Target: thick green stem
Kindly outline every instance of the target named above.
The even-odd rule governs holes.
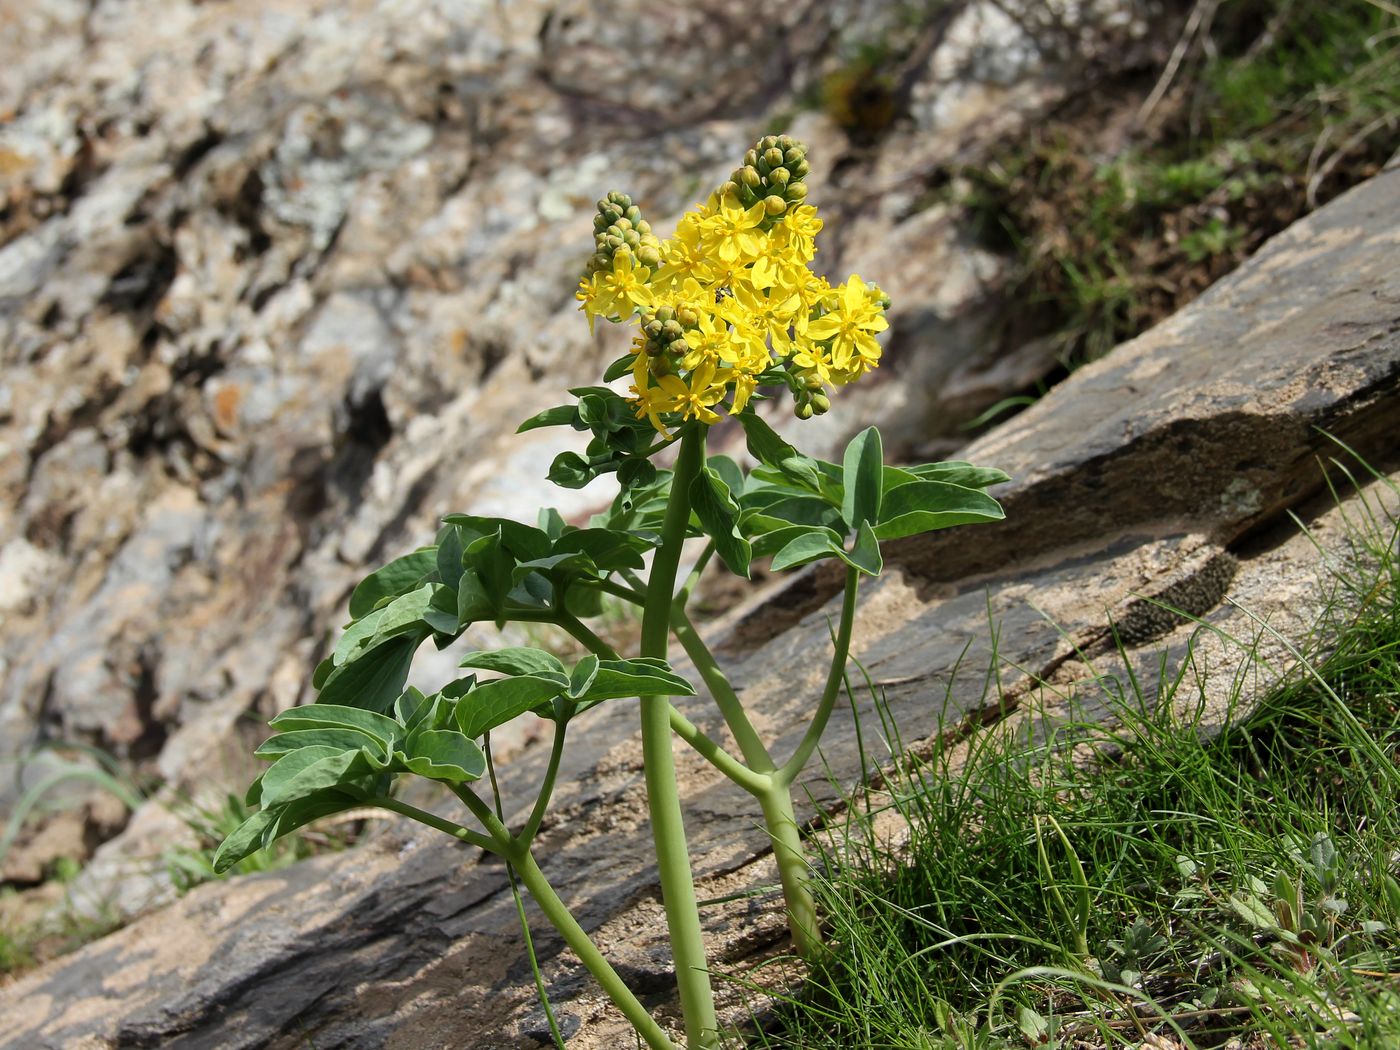
[[[709,1050],[718,1046],[718,1026],[699,918],[675,772],[669,698],[662,696],[641,697],[643,760],[652,830],[689,1050]],[[654,556],[643,617],[640,652],[642,656],[666,659],[670,628],[670,614],[678,567],[690,515],[689,487],[703,465],[705,431],[694,424],[683,433],[662,530],[662,543]]]
[[[840,620],[824,692],[812,721],[791,758],[778,769],[774,776],[775,780],[788,788],[792,785],[817,747],[832,713],[845,673],[854,621],[859,575],[856,569],[848,567]]]
[[[775,783],[769,791],[759,796],[766,827],[771,839],[787,909],[790,930],[795,951],[805,959],[812,960],[822,947],[822,938],[810,882],[810,870],[795,815],[790,787]]]

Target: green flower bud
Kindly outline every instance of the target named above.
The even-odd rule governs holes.
[[[769,215],[775,216],[782,215],[785,211],[787,207],[787,203],[782,197],[775,195],[771,195],[765,198],[764,205],[765,209]]]
[[[786,149],[784,153],[784,164],[796,165],[804,160],[805,154],[802,149],[794,145]]]
[[[698,324],[699,318],[696,311],[688,307],[680,307],[676,313],[676,318],[680,324],[686,327],[692,327]]]
[[[757,188],[762,182],[762,178],[756,168],[747,164],[744,168],[740,169],[740,176],[739,180],[744,185],[750,188]]]
[[[643,327],[643,332],[652,340],[660,337],[662,330],[662,322],[656,319],[647,322]]]
[[[744,156],[744,166],[756,166],[758,162],[758,153],[753,149],[749,149]]]
[[[795,406],[795,414],[799,419],[806,420],[811,418],[814,411],[812,405],[808,403],[800,403]]]
[[[786,196],[791,200],[797,202],[804,200],[808,193],[808,186],[803,182],[795,182],[788,185],[785,189]]]
[[[763,159],[770,169],[781,166],[784,162],[784,155],[782,150],[775,146],[766,150],[763,155]]]
[[[769,181],[781,187],[785,186],[790,182],[791,174],[787,168],[783,167],[779,167],[772,170],[769,175]]]
[[[624,215],[627,221],[634,224],[641,221],[641,214],[640,209],[633,205],[626,209]]]
[[[661,327],[661,333],[667,341],[672,342],[683,337],[683,333],[681,325],[676,320],[666,320]]]
[[[674,310],[668,306],[661,306],[655,311],[654,315],[655,319],[663,323],[674,319]]]
[[[680,355],[689,351],[689,344],[682,338],[671,341],[669,345],[670,353]]]
[[[825,414],[830,408],[830,400],[824,393],[819,392],[812,394],[811,403],[812,409],[818,414]]]

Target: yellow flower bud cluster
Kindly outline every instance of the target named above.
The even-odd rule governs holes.
[[[658,265],[660,258],[660,241],[652,232],[649,224],[641,218],[641,214],[629,195],[614,191],[596,203],[598,212],[594,219],[595,251],[587,266],[587,274],[612,269],[617,253],[624,251],[633,254],[642,265],[652,267]]]
[[[743,165],[736,169],[718,191],[721,196],[734,195],[746,209],[759,202],[763,202],[767,225],[771,225],[791,208],[802,203],[808,194],[804,180],[809,171],[805,145],[787,135],[763,137],[745,156]]]
[[[881,349],[874,336],[887,328],[888,296],[854,274],[837,287],[810,269],[823,223],[805,199],[806,148],[786,136],[767,136],[747,153],[744,165],[703,204],[682,217],[673,238],[660,244],[655,258],[643,255],[648,227],[625,194],[611,194],[599,204],[598,249],[576,294],[591,324],[598,315],[617,323],[635,317],[640,329],[633,342],[632,400],[639,418],[646,418],[662,433],[680,420],[718,421],[717,407],[727,400],[729,414],[738,414],[760,386],[787,387],[801,419],[830,409],[827,388],[848,384],[878,365]],[[636,247],[626,239],[628,231],[638,234]]]

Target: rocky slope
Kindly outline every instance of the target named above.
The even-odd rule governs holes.
[[[909,741],[998,718],[1038,718],[1070,702],[1092,713],[1104,681],[1123,671],[1109,638],[1115,626],[1141,681],[1185,667],[1198,685],[1207,724],[1221,716],[1248,667],[1250,689],[1267,688],[1290,664],[1288,641],[1305,637],[1330,593],[1323,563],[1354,556],[1345,516],[1358,514],[1357,496],[1334,508],[1317,456],[1335,451],[1324,429],[1384,470],[1397,470],[1393,433],[1400,411],[1400,280],[1392,263],[1400,246],[1400,172],[1388,173],[1353,191],[1271,242],[1256,258],[1177,317],[1073,376],[1029,412],[966,450],[973,460],[1007,466],[1006,522],[894,548],[886,573],[864,598],[853,647]],[[0,991],[0,1016],[16,1047],[190,1047],[529,1047],[547,1042],[519,945],[514,909],[501,866],[432,832],[400,827],[367,848],[318,858],[284,871],[216,884]],[[643,999],[669,1016],[670,982],[644,809],[633,710],[621,704],[591,711],[567,757],[553,816],[536,848],[550,877]],[[732,678],[780,754],[799,736],[826,648],[821,576],[808,572],[720,624],[715,640],[733,660]],[[702,899],[773,882],[766,838],[755,829],[749,800],[689,753],[679,762]],[[550,935],[540,937],[548,984],[562,1008],[571,1047],[607,1047],[627,1038],[626,1028]],[[712,960],[724,972],[741,973],[785,936],[776,900],[758,896],[705,912]],[[863,768],[850,722],[840,722],[823,747],[830,775],[848,783]],[[538,748],[512,761],[503,784],[508,797],[523,799],[543,760]],[[999,635],[1000,697],[986,694],[992,631]],[[739,986],[721,981],[731,1022],[746,1016]],[[1393,489],[1376,482],[1365,498],[1400,515]],[[831,795],[827,776],[816,770],[805,785],[819,805]],[[1217,631],[1200,631],[1153,600],[1205,618]],[[686,710],[715,733],[717,717],[697,698]],[[1259,640],[1254,664],[1230,637]]]
[[[759,130],[780,121],[811,141],[816,162],[812,193],[833,227],[823,251],[830,267],[878,278],[895,298],[895,333],[877,382],[839,403],[818,446],[876,412],[893,438],[926,443],[1051,367],[1041,354],[999,359],[979,334],[999,305],[982,294],[1000,262],[962,242],[951,209],[924,199],[929,181],[1064,93],[1079,69],[1131,67],[1161,49],[1147,34],[1154,7],[1112,0],[1071,5],[1055,20],[1030,5],[789,4],[757,18],[750,5],[389,0],[219,3],[130,1],[33,5],[0,13],[0,708],[0,812],[59,765],[47,745],[92,745],[173,791],[198,790],[243,745],[219,746],[245,712],[265,716],[306,697],[306,675],[342,618],[345,594],[365,568],[416,545],[450,509],[531,516],[543,502],[577,514],[608,496],[555,491],[542,480],[559,433],[510,437],[515,425],[616,355],[616,331],[591,340],[571,298],[589,243],[591,202],[611,186],[631,190],[661,230],[723,176]],[[879,43],[894,73],[873,98],[904,113],[899,125],[808,106],[852,56]],[[160,836],[180,829],[149,812]]]

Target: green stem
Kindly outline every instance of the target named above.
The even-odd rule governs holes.
[[[858,569],[848,568],[839,625],[824,693],[811,723],[791,758],[776,771],[773,778],[785,787],[792,785],[815,750],[826,727],[839,694],[848,656],[854,620],[859,577]]]
[[[652,831],[689,1050],[707,1050],[718,1046],[718,1025],[707,965],[675,773],[671,720],[672,705],[666,696],[645,696],[640,699],[644,769]],[[661,531],[662,542],[653,559],[642,624],[640,652],[643,657],[667,658],[670,627],[670,613],[680,557],[690,517],[689,487],[704,463],[705,428],[694,424],[684,431]]]
[[[772,777],[768,774],[752,770],[729,754],[720,744],[691,722],[673,706],[669,705],[669,727],[685,742],[723,774],[749,793],[759,797],[771,787]]]
[[[527,848],[518,845],[507,856],[540,909],[609,997],[652,1050],[677,1050],[675,1045],[626,986],[555,892]]]
[[[718,743],[691,722],[671,704],[668,714],[671,729],[703,757],[742,788],[756,795],[769,788],[771,781],[765,774],[754,772],[732,756]],[[606,659],[615,659],[617,654],[579,621],[571,618],[560,618],[560,626],[597,655]]]
[[[810,961],[818,954],[822,946],[822,938],[810,882],[810,870],[794,810],[790,787],[775,783],[771,790],[758,796],[761,804],[767,831],[770,836],[783,890],[794,948],[801,957]]]
[[[613,1002],[653,1050],[678,1050],[632,993],[576,920],[551,886],[531,854],[528,843],[512,837],[504,822],[468,786],[457,784],[449,787],[488,831],[492,841],[490,848],[512,865],[541,910]]]
[[[517,838],[527,845],[534,839],[542,822],[556,782],[561,762],[566,732],[567,718],[562,717],[556,720],[550,756],[539,793],[525,824]]]
[[[460,840],[492,853],[501,853],[500,848],[494,840],[453,822],[392,798],[368,798],[365,803],[408,817]]]
[[[772,771],[776,766],[749,719],[731,684],[689,619],[682,604],[673,603],[671,614],[671,628],[714,699],[748,766],[755,771],[763,773]]]

